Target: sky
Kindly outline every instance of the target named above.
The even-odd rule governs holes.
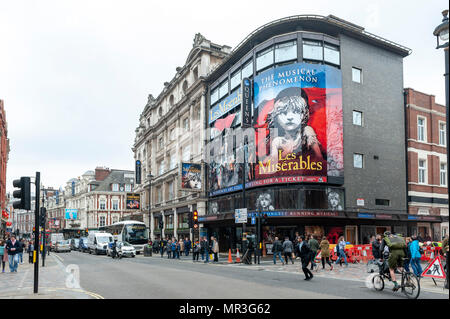
[[[46,187],[64,187],[67,181],[99,166],[120,169],[134,170],[134,159],[132,149],[140,115],[146,104],[149,93],[157,97],[164,87],[163,83],[171,80],[176,72],[176,67],[183,66],[192,47],[195,34],[200,33],[214,43],[227,45],[233,48],[255,29],[271,21],[289,16],[307,14],[327,15],[332,14],[361,26],[367,31],[412,49],[412,54],[404,59],[404,86],[435,96],[438,103],[445,104],[444,64],[444,51],[435,49],[437,41],[432,32],[442,21],[442,11],[449,6],[445,0],[411,1],[386,0],[374,1],[296,1],[292,0],[228,1],[173,1],[59,0],[0,0],[0,99],[4,100],[11,149],[7,166],[7,191],[13,191],[12,181],[22,176],[35,176],[36,171],[40,171],[42,184]]]

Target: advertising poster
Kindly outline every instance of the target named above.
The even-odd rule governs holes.
[[[77,219],[77,209],[65,209],[65,219],[68,220],[72,220]]]
[[[327,176],[343,176],[343,131],[342,108],[342,83],[341,70],[325,65],[299,63],[268,70],[255,77],[254,84],[254,103],[257,115],[256,125],[257,161],[254,174],[256,180],[272,178],[291,177],[308,177],[308,182],[327,182]]]
[[[253,126],[255,130],[255,145],[249,145],[248,160],[246,167],[247,188],[277,184],[298,183],[326,183],[329,176],[343,177],[343,124],[342,101],[342,75],[339,69],[325,65],[302,63],[295,63],[265,71],[254,78],[254,112]],[[224,132],[221,149],[215,153],[209,167],[209,190],[211,196],[238,190],[242,185],[243,165],[236,162],[236,154],[227,150],[244,146],[236,140],[236,144],[229,148],[227,136],[228,131]],[[236,121],[236,114],[230,114],[216,120],[211,127],[219,133],[228,128],[234,128]],[[342,210],[342,197],[338,199],[336,194],[329,194],[329,204],[336,210]]]
[[[127,193],[126,202],[126,209],[140,209],[140,194],[131,193]]]
[[[181,163],[181,189],[184,191],[202,191],[202,165],[194,163]]]

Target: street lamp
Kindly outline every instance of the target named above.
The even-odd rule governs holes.
[[[448,10],[444,10],[442,13],[443,17],[442,23],[435,28],[433,34],[437,39],[437,45],[436,49],[444,48],[445,56],[445,81],[446,103],[446,137],[447,159],[447,190],[448,198],[450,198],[449,190],[450,188],[450,180],[449,167],[450,163],[449,156],[450,143],[449,124],[449,78],[448,80],[449,72],[449,27]],[[449,270],[447,266],[447,271],[445,287],[448,289],[449,285]],[[449,261],[449,252],[447,252],[447,265]]]
[[[150,239],[151,229],[151,181],[154,176],[152,174],[148,174],[147,177],[147,178],[149,181],[149,190],[148,205],[148,209],[149,227],[149,237]]]

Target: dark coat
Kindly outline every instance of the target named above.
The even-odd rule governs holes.
[[[282,246],[281,242],[278,240],[276,240],[273,242],[272,251],[274,253],[282,252],[283,249]]]
[[[372,253],[375,259],[380,259],[381,257],[381,251],[380,249],[381,243],[375,239],[372,243]]]
[[[21,246],[20,242],[17,239],[14,244],[15,245],[13,245],[11,240],[8,240],[6,244],[6,247],[8,255],[15,255],[15,254],[20,252]],[[14,250],[10,250],[13,249],[14,247]],[[23,252],[23,247],[22,250]]]
[[[299,248],[299,254],[302,261],[302,267],[305,268],[307,267],[311,259],[311,255],[312,251],[307,241],[303,241],[301,248]]]

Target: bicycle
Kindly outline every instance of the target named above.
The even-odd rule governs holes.
[[[408,272],[407,273],[404,269],[400,272],[401,276],[401,283],[398,288],[405,294],[408,299],[417,299],[420,293],[420,280],[414,273]],[[384,278],[390,281],[392,281],[388,267],[386,270],[386,261],[382,262],[378,261],[379,270],[380,270],[379,274],[375,275],[372,280],[373,286],[375,290],[380,291],[384,290]]]

